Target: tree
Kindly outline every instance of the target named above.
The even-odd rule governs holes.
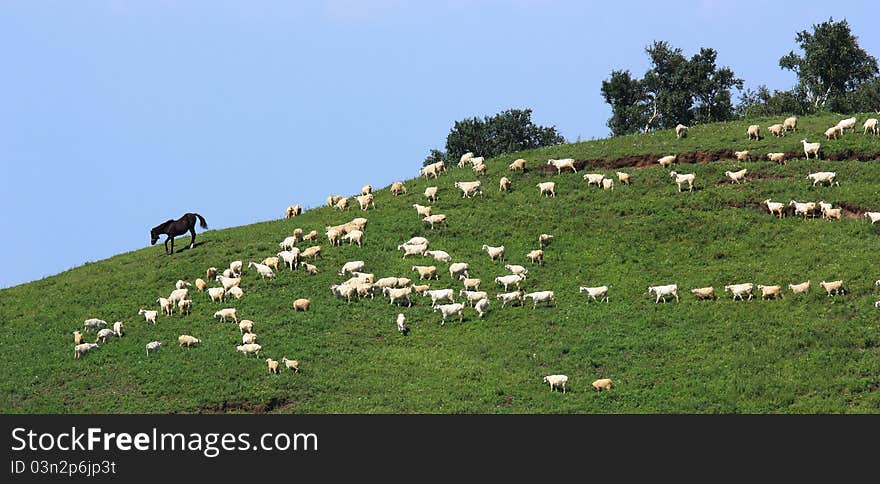
[[[772,94],[766,85],[760,85],[757,90],[747,89],[740,95],[740,101],[735,110],[735,115],[745,118],[791,115],[800,115],[812,112],[813,108],[811,104],[804,102],[805,97],[797,88],[786,91],[773,90]]]
[[[645,75],[642,82],[651,107],[651,114],[644,128],[645,133],[654,127],[667,128],[674,128],[678,123],[689,124],[692,117],[690,111],[692,100],[685,78],[684,68],[687,62],[680,48],[672,48],[664,41],[656,41],[645,49],[652,62],[652,67]]]
[[[534,124],[531,119],[532,110],[508,109],[491,117],[477,118],[468,118],[455,122],[446,140],[446,160],[457,160],[466,152],[474,152],[476,156],[493,157],[506,153],[564,143],[565,139],[558,133],[555,127],[545,127]]]
[[[630,71],[612,71],[610,79],[602,82],[601,93],[607,103],[612,106],[612,115],[607,122],[613,136],[635,133],[639,131],[639,127],[647,123],[648,115],[645,102],[646,96],[644,89],[640,81],[631,77]]]
[[[699,54],[693,56],[686,66],[686,77],[691,86],[692,95],[698,104],[695,109],[695,117],[698,122],[706,123],[730,120],[733,116],[733,107],[731,97],[731,88],[735,87],[740,90],[743,88],[743,80],[735,77],[734,72],[728,67],[717,68],[716,64],[717,52],[710,48],[702,48]]]
[[[862,83],[873,80],[878,74],[878,61],[858,45],[857,37],[853,35],[846,20],[835,22],[832,17],[826,22],[812,26],[813,32],[801,31],[796,34],[796,40],[804,56],[798,55],[793,51],[779,59],[780,68],[795,72],[799,80],[799,84],[806,95],[809,102],[815,107],[824,107],[831,96],[840,96],[857,89]]]

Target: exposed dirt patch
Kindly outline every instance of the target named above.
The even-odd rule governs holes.
[[[658,159],[666,154],[646,154],[644,155],[633,155],[611,159],[598,159],[576,160],[574,165],[578,171],[588,168],[596,168],[609,170],[629,167],[642,168],[656,165]],[[676,163],[683,164],[703,164],[718,161],[735,159],[734,151],[729,149],[708,151],[702,150],[691,152],[679,153]],[[880,160],[880,152],[870,153],[853,152],[851,149],[829,155],[825,155],[820,151],[820,159],[828,161],[835,161],[854,160],[863,161]],[[543,164],[532,168],[527,168],[526,172],[532,171],[549,174],[557,174],[557,169],[550,165]],[[790,151],[785,153],[785,160],[802,158],[804,155],[802,151]],[[757,161],[766,160],[766,156],[759,156],[752,155],[750,161]]]
[[[863,214],[868,210],[863,207],[845,202],[839,202],[837,205],[842,208],[845,216],[849,218],[856,219],[862,218],[865,216]]]
[[[502,399],[500,403],[499,401],[499,405],[504,406],[508,406],[512,405],[513,401],[513,395],[509,394],[502,395]]]
[[[293,403],[288,398],[274,397],[268,401],[263,403],[257,403],[245,401],[226,401],[196,408],[193,413],[205,413],[209,414],[235,412],[243,412],[259,414],[268,413],[274,410],[288,405]]]

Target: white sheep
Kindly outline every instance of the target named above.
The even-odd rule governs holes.
[[[675,171],[670,171],[670,177],[674,178],[674,180],[677,185],[679,194],[682,190],[682,184],[687,183],[689,191],[693,192],[693,185],[695,178],[695,174],[680,174]]]
[[[820,286],[824,288],[829,297],[835,294],[845,294],[846,292],[843,286],[843,281],[841,280],[826,282],[824,280],[820,282]]]
[[[602,379],[598,379],[593,381],[591,385],[595,388],[597,392],[604,390],[609,391],[612,387],[612,380],[609,378],[604,378]]]
[[[295,270],[295,265],[297,264],[300,252],[298,248],[295,247],[290,250],[284,250],[277,253],[277,256],[281,258],[284,262],[291,270]]]
[[[307,312],[310,306],[310,299],[306,298],[298,298],[293,303],[293,307],[295,312],[300,311]]]
[[[235,308],[225,308],[215,312],[213,316],[216,318],[220,318],[220,322],[225,322],[227,318],[232,318],[234,322],[238,323],[239,321],[237,317],[237,312]]]
[[[614,189],[614,183],[613,179],[605,178],[604,177],[601,181],[602,188],[605,190],[609,190],[613,191]]]
[[[303,242],[304,241],[316,241],[318,236],[318,234],[317,230],[312,230],[307,234],[302,237]]]
[[[382,289],[384,295],[388,296],[390,301],[389,305],[392,305],[396,302],[400,300],[406,300],[408,307],[412,306],[412,302],[410,297],[412,293],[412,288],[408,287],[402,288],[389,288],[387,287]]]
[[[863,216],[866,218],[870,219],[872,225],[877,222],[880,221],[880,212],[865,212]]]
[[[199,292],[203,292],[207,289],[207,285],[206,281],[198,277],[195,281],[195,285],[197,289]]]
[[[479,290],[479,286],[481,283],[481,279],[477,278],[471,278],[466,276],[463,274],[459,276],[459,280],[461,280],[465,289]]]
[[[471,198],[477,194],[483,195],[481,188],[481,181],[478,180],[476,181],[465,182],[457,181],[454,183],[454,187],[462,191],[462,198]]]
[[[549,384],[550,390],[551,392],[555,390],[561,388],[563,393],[565,393],[565,387],[569,378],[567,375],[559,374],[554,375],[548,375],[543,377],[543,382]]]
[[[364,232],[360,230],[354,230],[349,232],[342,237],[342,240],[345,241],[345,240],[349,241],[349,246],[356,242],[359,247],[362,246],[363,239],[364,235]]]
[[[306,262],[301,262],[300,265],[309,275],[315,275],[319,272],[316,266],[308,263]]]
[[[184,280],[178,280],[175,284],[176,289],[183,289],[187,287],[191,287],[190,283]]]
[[[222,302],[225,298],[226,290],[222,287],[212,287],[207,290],[207,292],[212,301],[218,301]]]
[[[745,168],[735,172],[729,171],[725,171],[725,175],[734,183],[740,183],[744,179],[747,172]]]
[[[363,271],[365,267],[365,262],[361,260],[351,261],[345,263],[342,267],[338,273],[338,275],[343,275],[354,272],[359,271]]]
[[[201,340],[190,335],[183,334],[178,337],[178,342],[180,347],[191,347],[197,344],[201,344]]]
[[[249,332],[247,333],[242,334],[242,344],[250,344],[257,343],[257,339],[258,339],[257,335],[254,333]]]
[[[469,277],[468,269],[470,268],[468,263],[458,262],[450,264],[449,269],[451,279],[454,279],[462,274]]]
[[[784,120],[783,125],[786,131],[797,131],[798,118],[794,116],[790,117],[789,117]]]
[[[481,250],[486,251],[490,257],[493,261],[496,259],[503,261],[505,252],[505,246],[503,245],[495,247],[483,244]]]
[[[83,344],[84,340],[83,335],[79,330],[73,332],[74,340],[75,345]]]
[[[550,241],[555,237],[553,235],[541,233],[538,238],[539,246],[542,249],[545,245],[549,245]]]
[[[508,169],[512,171],[524,171],[526,167],[527,160],[523,159],[517,159],[509,165],[508,164]]]
[[[631,182],[631,176],[629,173],[623,172],[615,172],[619,182],[625,185],[629,185]]]
[[[412,207],[416,210],[419,217],[423,217],[430,216],[431,214],[431,207],[429,206],[425,206],[418,204],[413,204]]]
[[[140,309],[138,313],[140,315],[144,315],[146,322],[150,322],[154,324],[157,324],[158,311],[150,310]]]
[[[435,224],[441,224],[446,225],[446,218],[447,218],[445,214],[435,214],[422,218],[423,222],[430,224],[432,231],[435,227]]]
[[[769,160],[780,164],[785,165],[785,161],[786,155],[784,152],[773,152],[771,153],[767,153],[766,155]]]
[[[371,193],[355,197],[359,204],[361,210],[366,211],[370,207],[375,208],[374,197],[375,196]]]
[[[551,197],[555,197],[556,195],[555,186],[555,182],[543,182],[537,184],[536,187],[540,189],[540,194],[542,195],[546,194]]]
[[[509,292],[505,293],[500,293],[496,295],[496,299],[502,301],[502,307],[505,307],[507,303],[511,303],[513,306],[513,303],[518,302],[522,305],[522,292],[518,290],[518,291]]]
[[[835,182],[836,172],[815,172],[807,175],[806,179],[812,180],[812,187],[815,187],[817,183],[828,183],[829,186],[832,186],[836,184],[839,186],[839,182]]]
[[[396,196],[402,195],[407,193],[406,186],[400,181],[396,181],[391,184],[389,191]]]
[[[809,292],[811,284],[809,280],[798,284],[787,284],[790,291],[795,294],[800,294]]]
[[[347,304],[350,304],[352,297],[355,297],[357,294],[357,289],[351,285],[343,284],[338,285],[331,285],[330,290],[333,295],[339,298],[344,298],[347,300]]]
[[[317,259],[321,254],[322,248],[320,245],[312,246],[300,252],[301,258],[306,259]]]
[[[451,256],[447,252],[440,250],[426,250],[423,255],[426,256],[433,257],[436,261],[441,262],[445,262],[447,263],[452,261]]]
[[[259,352],[262,348],[262,346],[258,344],[254,343],[246,344],[236,346],[236,351],[240,351],[246,355],[250,354],[254,354],[259,358]]]
[[[783,137],[785,134],[785,130],[782,124],[774,124],[767,127],[768,131],[776,137]]]
[[[507,275],[499,276],[494,279],[495,284],[504,285],[504,290],[507,291],[510,286],[515,286],[518,290],[521,282],[525,279],[522,275],[518,274],[511,274]]]
[[[546,165],[553,165],[557,170],[557,174],[561,174],[562,168],[567,168],[571,169],[575,173],[577,173],[577,169],[574,165],[574,159],[568,158],[566,159],[549,159]]]
[[[735,151],[734,154],[736,160],[741,161],[749,161],[750,159],[750,153],[747,149],[742,151]]]
[[[409,255],[423,255],[427,250],[427,245],[418,244],[416,245],[402,244],[397,246],[397,250],[403,250],[404,252],[402,259]]]
[[[424,192],[424,196],[431,202],[436,202],[438,198],[438,194],[439,188],[436,186],[432,186],[426,188]]]
[[[587,304],[590,300],[597,301],[603,301],[603,300],[607,303],[609,302],[608,291],[613,286],[601,286],[595,287],[579,286],[579,293],[587,292],[588,297]]]
[[[458,314],[459,318],[459,322],[463,321],[463,314],[464,304],[460,303],[450,303],[452,304],[437,305],[433,305],[433,312],[441,312],[442,316],[441,326],[445,324],[445,321],[447,317]]]
[[[509,271],[513,274],[521,275],[525,279],[528,272],[528,269],[521,265],[514,265],[508,264],[504,266],[504,269]]]
[[[499,181],[499,190],[502,192],[509,192],[510,190],[511,184],[511,180],[510,179],[506,177],[502,177]]]
[[[240,286],[241,281],[241,277],[230,278],[232,277],[226,277],[222,275],[216,276],[216,281],[220,282],[224,290],[224,291],[234,286]]]
[[[840,121],[837,125],[841,129],[841,133],[847,129],[851,129],[854,133],[856,128],[857,118],[855,117],[851,117]]]
[[[107,338],[110,337],[116,336],[116,334],[113,330],[108,328],[105,328],[98,331],[95,343],[101,342],[106,343]]]
[[[671,296],[675,297],[676,302],[680,302],[677,293],[677,284],[668,284],[670,285],[654,286],[648,286],[648,294],[654,293],[656,296],[655,304],[660,302],[661,298],[665,304],[666,300],[666,296]]]
[[[459,293],[459,297],[464,297],[469,306],[473,306],[474,303],[480,300],[488,297],[486,291],[460,290]]]
[[[714,287],[710,287],[696,288],[692,289],[691,291],[694,296],[701,300],[706,299],[715,299]]]
[[[667,167],[671,166],[673,164],[677,161],[677,155],[667,155],[658,159],[657,162],[660,166]]]
[[[754,140],[759,140],[761,139],[760,132],[760,126],[758,125],[750,125],[747,129],[747,133],[749,140],[756,139]]]
[[[174,304],[168,299],[163,297],[159,297],[156,301],[160,306],[161,311],[165,315],[169,315],[169,316],[173,314],[173,310]]]
[[[154,352],[159,350],[161,346],[161,342],[157,341],[150,341],[152,342],[148,342],[145,346],[147,355],[152,351]]]
[[[299,372],[299,361],[295,359],[288,359],[284,357],[283,356],[282,361],[285,365],[285,367],[297,373]]]
[[[554,291],[538,291],[529,293],[523,295],[523,300],[531,298],[533,301],[533,308],[534,310],[539,302],[545,302],[549,305],[552,302],[557,306],[555,295]]]
[[[680,124],[678,124],[675,128],[676,137],[679,139],[686,137],[688,132],[688,127],[684,125]]]
[[[784,209],[785,205],[780,202],[772,202],[771,199],[765,199],[762,203],[766,205],[770,214],[777,214],[778,218],[783,218],[784,214]]]
[[[416,271],[419,275],[419,280],[426,279],[439,279],[439,275],[437,272],[437,267],[432,265],[432,266],[413,265],[411,268],[412,271]]]
[[[185,288],[181,289],[177,289],[173,290],[167,299],[172,304],[172,308],[176,304],[181,300],[188,298],[188,289]]]
[[[482,298],[474,305],[474,309],[477,311],[479,319],[482,319],[488,311],[489,303],[488,298]]]
[[[98,347],[98,344],[94,343],[83,343],[75,346],[75,359],[79,359],[82,355],[87,353],[93,349]]]
[[[230,263],[229,268],[234,274],[236,278],[237,277],[241,275],[243,270],[243,261],[239,260],[237,260]]]
[[[870,131],[872,135],[880,135],[880,123],[877,118],[868,118],[863,125],[864,129],[863,135],[868,133]]]
[[[543,265],[544,259],[544,251],[540,249],[535,249],[537,250],[532,250],[527,253],[525,257],[529,258],[532,263],[538,263],[539,265]]]
[[[586,181],[588,186],[591,185],[596,185],[597,187],[601,187],[602,179],[604,179],[604,175],[599,173],[586,173],[581,177]]]
[[[474,156],[474,152],[467,152],[461,156],[457,166],[461,168],[471,163]]]
[[[758,285],[757,287],[761,292],[761,299],[763,300],[770,297],[774,299],[783,298],[781,287],[780,285],[764,286],[766,285]]]
[[[406,335],[407,331],[406,323],[406,319],[403,313],[399,313],[397,316],[396,321],[396,325],[399,332],[405,335]]]
[[[183,299],[185,300],[180,300],[177,304],[181,315],[185,315],[190,313],[191,312],[192,300],[188,299]]]
[[[113,325],[113,332],[119,337],[123,337],[124,335],[124,323],[120,321],[116,321]]]
[[[838,126],[834,126],[825,130],[824,133],[826,140],[837,139],[842,133],[842,129]]]
[[[793,206],[795,209],[794,215],[803,215],[805,221],[808,216],[813,214],[816,208],[815,202],[798,202],[794,200],[789,201],[789,206]]]
[[[748,294],[748,300],[750,300],[754,297],[752,291],[754,287],[754,283],[743,283],[739,284],[725,285],[724,288],[724,292],[730,292],[733,296],[733,300],[737,300],[737,296],[740,300],[744,300],[743,296]]]
[[[249,320],[241,320],[239,323],[239,328],[242,335],[245,333],[253,333],[253,328],[254,324],[253,321]]]
[[[428,290],[423,293],[423,297],[430,297],[432,306],[436,305],[439,302],[447,301],[454,304],[454,293],[452,289],[438,289],[434,290]]]
[[[803,145],[804,151],[808,160],[811,154],[817,159],[818,159],[820,149],[821,145],[820,143],[809,143],[806,139],[802,139],[801,141]]]
[[[262,278],[274,278],[275,274],[273,270],[268,266],[264,264],[258,263],[252,261],[248,263],[248,268],[252,267],[256,269]]]
[[[283,250],[290,251],[294,249],[297,242],[297,238],[293,236],[287,236],[283,241],[279,243],[279,248]]]

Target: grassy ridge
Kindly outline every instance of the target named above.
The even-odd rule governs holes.
[[[39,413],[257,411],[326,413],[377,412],[478,413],[651,412],[880,412],[880,339],[873,281],[880,277],[869,255],[877,252],[878,230],[865,220],[776,220],[751,206],[764,198],[845,202],[880,211],[880,164],[794,160],[782,167],[768,162],[723,162],[675,167],[697,175],[696,192],[679,194],[667,171],[656,167],[632,170],[634,183],[608,192],[587,188],[580,174],[508,173],[505,165],[522,156],[534,167],[549,158],[606,159],[636,154],[748,148],[756,153],[799,150],[801,137],[815,142],[839,117],[802,118],[800,134],[746,142],[745,126],[763,120],[692,127],[688,138],[677,141],[669,131],[559,146],[489,160],[483,198],[461,199],[453,181],[475,179],[471,171],[454,168],[437,180],[408,180],[409,195],[394,198],[385,190],[377,191],[375,211],[315,209],[291,220],[278,220],[200,234],[197,248],[166,257],[160,245],[120,255],[35,282],[0,291],[0,363],[6,371],[0,382],[0,411]],[[465,323],[449,322],[442,328],[426,297],[411,308],[395,308],[379,298],[346,304],[331,297],[329,286],[344,280],[334,273],[348,260],[364,260],[370,273],[418,278],[410,266],[435,263],[430,259],[402,258],[396,246],[413,235],[423,235],[458,261],[467,261],[492,296],[498,292],[491,279],[506,272],[479,249],[483,243],[507,246],[507,262],[529,265],[525,255],[542,232],[555,234],[544,267],[531,267],[525,289],[557,291],[558,308],[502,308],[493,300],[484,321],[468,308]],[[196,279],[210,266],[225,267],[231,260],[259,260],[278,251],[277,243],[296,228],[318,229],[363,215],[369,219],[364,246],[325,247],[317,277],[283,270],[275,280],[261,280],[253,269],[245,271],[243,300],[220,304],[196,292],[191,316],[161,317],[156,327],[136,315],[139,308],[155,308],[158,295],[168,296],[177,278]],[[768,302],[697,301],[687,293],[690,288],[734,283],[787,284],[810,279],[815,286],[809,295]],[[253,320],[266,356],[300,358],[302,374],[269,375],[264,361],[234,352],[240,337],[236,325],[211,318],[220,307],[237,307],[240,317]],[[71,332],[89,317],[125,321],[128,333],[74,362]],[[449,217],[449,227],[427,230],[410,205],[424,202],[423,189],[440,185],[440,201],[430,205]],[[825,153],[838,151],[879,152],[880,140],[858,134],[823,143]],[[681,303],[657,305],[645,292],[648,285],[679,283]],[[577,286],[611,284],[611,304],[585,304]],[[841,187],[811,189],[805,174],[822,169],[837,170]],[[550,393],[540,377],[552,373],[570,375],[570,394]],[[828,299],[818,287],[819,280],[845,279],[850,295]],[[748,167],[751,180],[742,186],[725,184],[723,171]],[[539,198],[535,183],[548,179],[557,181],[558,198]],[[201,347],[178,349],[175,338],[184,332],[203,339]],[[616,381],[613,392],[596,394],[588,384],[605,376]],[[314,303],[309,313],[293,313],[291,303],[297,297],[310,297]],[[398,312],[406,313],[412,332],[403,338],[393,323]],[[436,263],[443,274],[431,287],[462,287],[448,278],[447,264]],[[496,183],[503,174],[513,179],[513,193],[499,194]],[[143,345],[154,338],[164,342],[161,352],[147,356]],[[223,214],[205,214],[209,222]]]

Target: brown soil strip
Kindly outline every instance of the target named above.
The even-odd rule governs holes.
[[[278,408],[284,407],[292,402],[285,398],[273,397],[268,402],[260,403],[256,403],[245,401],[226,401],[215,404],[207,405],[196,408],[194,413],[205,413],[209,414],[234,412],[235,411],[240,411],[259,414],[268,413]]]

